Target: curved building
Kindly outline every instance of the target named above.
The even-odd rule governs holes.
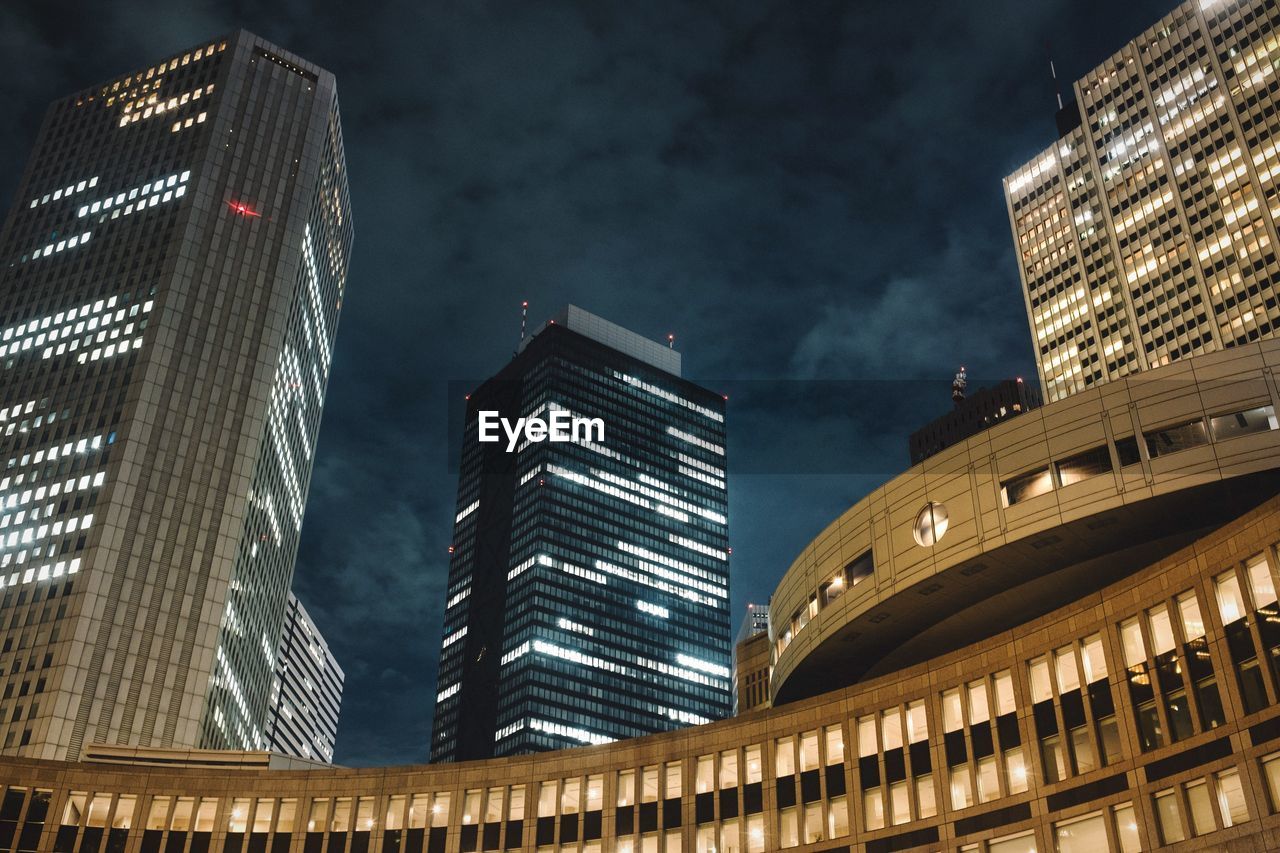
[[[599,746],[449,765],[368,769],[272,768],[262,754],[90,749],[81,764],[18,758],[0,761],[0,850],[72,853],[267,853],[470,853],[476,851],[732,853],[772,850],[1133,851],[1159,848],[1265,850],[1280,846],[1280,603],[1280,430],[1278,426],[1280,343],[1262,341],[1108,383],[995,427],[914,467],[849,509],[803,551],[777,587],[771,634],[775,707],[709,725]]]

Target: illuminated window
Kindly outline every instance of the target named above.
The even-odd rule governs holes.
[[[1050,492],[1053,488],[1053,483],[1048,468],[1043,468],[1022,474],[1001,483],[1001,498],[1004,506],[1009,507],[1019,503]]]
[[[1171,789],[1155,794],[1154,801],[1158,827],[1161,841],[1165,844],[1171,844],[1185,840],[1186,834],[1182,825],[1177,792]]]

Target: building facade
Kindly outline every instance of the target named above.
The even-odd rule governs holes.
[[[276,655],[276,671],[272,689],[267,735],[268,749],[273,752],[332,764],[343,690],[344,673],[306,609],[291,591],[284,626]]]
[[[749,603],[746,608],[746,612],[740,625],[735,638],[735,644],[740,643],[751,636],[768,632],[769,624],[769,605]]]
[[[767,631],[748,636],[734,646],[734,716],[751,711],[769,707],[769,686],[771,667],[771,646]]]
[[[723,398],[680,377],[680,354],[572,306],[528,338],[509,365],[468,397],[431,752],[433,761],[452,761],[612,741],[722,718],[730,713],[729,560],[725,471],[725,403]],[[508,441],[480,442],[479,414],[487,410],[508,418],[552,417],[556,411],[603,422],[603,437],[563,442],[521,440],[508,452]]]
[[[781,704],[728,720],[616,743],[456,764],[353,770],[271,771],[263,756],[101,754],[88,763],[0,759],[0,845],[19,851],[155,850],[394,851],[409,853],[721,851],[1022,853],[1172,850],[1270,851],[1280,847],[1280,605],[1280,424],[1269,417],[1236,431],[1234,413],[1280,406],[1280,342],[1264,342],[1202,356],[1108,384],[1001,424],[936,455],[853,506],[803,549],[773,595],[773,614],[796,612],[826,588],[804,625],[773,620],[774,648],[789,630],[770,689]],[[1050,467],[1099,441],[1112,451],[1128,437],[1124,426],[1143,437],[1137,463],[1113,451],[1111,468],[1003,507],[1003,474]],[[878,657],[878,631],[924,637],[925,653]],[[869,551],[871,571],[836,597],[828,584]],[[1170,450],[1163,437],[1191,422],[1205,437]],[[968,638],[938,632],[958,612],[972,613]],[[965,591],[994,577],[1006,595]],[[997,469],[975,468],[971,460],[993,460]]]
[[[1280,320],[1276,220],[1280,215],[1280,123],[1276,63],[1280,13],[1268,0],[1189,0],[1074,84],[1074,121],[1060,122],[1060,138],[1003,182],[1039,371],[1046,399],[1057,400],[1090,386],[1192,355],[1269,337]]]
[[[769,606],[749,603],[734,640],[732,663],[733,687],[733,717],[743,712],[765,706],[768,700],[768,683],[770,659],[770,645],[768,640]]]
[[[0,574],[0,664],[4,673],[0,753],[73,758],[94,742],[163,747],[262,747],[276,646],[284,615],[351,243],[351,217],[333,76],[248,33],[238,32],[56,101],[50,105],[0,238],[0,405],[5,457]]]
[[[911,434],[909,438],[909,451],[912,465],[917,464],[930,456],[1003,420],[1020,414],[1041,405],[1042,401],[1039,391],[1032,385],[1020,379],[1006,379],[993,386],[981,388],[956,402],[952,410]]]

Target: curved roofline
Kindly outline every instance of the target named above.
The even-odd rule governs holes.
[[[936,656],[1029,619],[1126,575],[1135,566],[1169,553],[1205,530],[1280,489],[1280,430],[1275,429],[1280,393],[1272,376],[1280,367],[1280,341],[1264,341],[1188,359],[1096,387],[998,424],[906,470],[845,511],[801,552],[778,584],[771,604],[772,700],[778,705]],[[912,531],[924,507],[933,505],[947,527],[934,544],[921,544]],[[1256,427],[1262,414],[1243,415],[1270,406],[1271,419],[1259,432],[1234,427],[1237,414]],[[1195,444],[1174,452],[1179,440]],[[1187,436],[1167,429],[1186,426]],[[866,555],[874,571],[865,577]]]

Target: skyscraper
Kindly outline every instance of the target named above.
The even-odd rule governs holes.
[[[459,760],[605,742],[725,717],[730,709],[729,583],[724,398],[681,378],[680,354],[571,305],[527,340],[509,364],[468,398],[431,754],[433,761]],[[481,442],[480,415],[488,410],[509,418],[551,417],[558,411],[603,421],[604,438],[564,442],[520,440],[508,453],[509,441]]]
[[[762,604],[748,603],[746,609],[746,613],[740,623],[733,643],[738,644],[755,635],[768,632],[770,608],[768,604]]]
[[[732,651],[732,707],[731,712],[733,716],[760,707],[767,702],[770,658],[770,644],[768,636],[769,605],[749,603],[734,640]]]
[[[1276,254],[1280,193],[1277,41],[1280,13],[1266,0],[1189,0],[1074,84],[1075,101],[1059,114],[1059,139],[1004,181],[1039,372],[1047,400],[1056,400],[1089,386],[1192,355],[1271,336],[1280,320],[1280,261]]]
[[[269,722],[267,728],[268,745],[271,751],[332,764],[345,674],[306,609],[291,591],[288,598],[288,608],[276,658],[276,675],[272,688]]]
[[[330,74],[248,33],[238,32],[56,101],[49,108],[0,239],[0,426],[4,439],[0,536],[0,666],[15,698],[0,699],[0,750],[32,756],[74,758],[92,742],[153,746],[262,748],[275,651],[283,622],[351,245],[352,228],[334,79]]]

